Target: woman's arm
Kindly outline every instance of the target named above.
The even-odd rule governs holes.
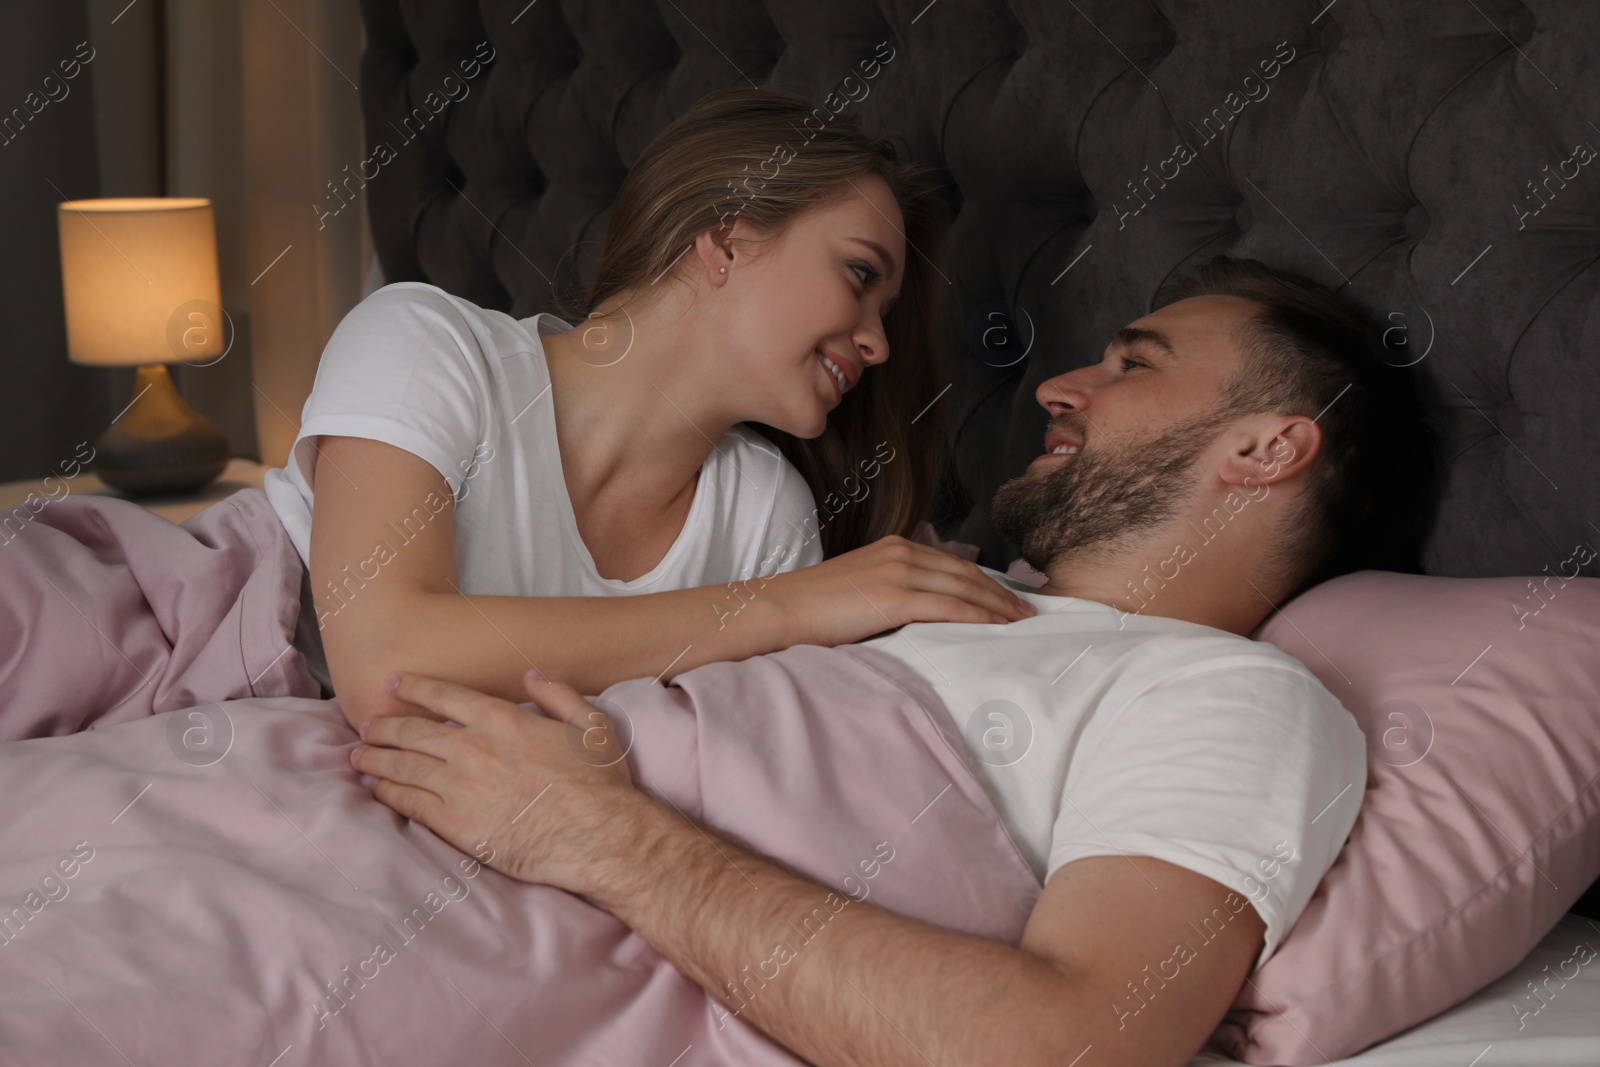
[[[1027,606],[972,565],[899,538],[890,538],[802,571],[723,586],[614,597],[522,597],[461,594],[455,561],[452,494],[434,466],[401,448],[364,438],[325,436],[318,441],[311,548],[311,584],[330,675],[346,717],[354,727],[379,714],[415,714],[384,690],[383,677],[400,669],[453,681],[515,702],[527,699],[521,677],[531,666],[588,694],[626,678],[672,676],[706,662],[744,658],[799,643],[839,644],[914,621],[1006,622],[1032,613]]]

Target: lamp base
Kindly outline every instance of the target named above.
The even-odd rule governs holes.
[[[226,467],[231,449],[226,435],[180,397],[164,364],[139,365],[132,403],[102,434],[95,444],[94,472],[108,485],[131,495],[176,494],[190,493],[213,481]]]

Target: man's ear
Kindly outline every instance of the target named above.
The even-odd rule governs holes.
[[[1320,427],[1312,418],[1301,415],[1268,415],[1264,414],[1245,421],[1235,428],[1237,444],[1224,460],[1218,473],[1223,483],[1250,486],[1278,483],[1309,469],[1320,451],[1322,434]]]

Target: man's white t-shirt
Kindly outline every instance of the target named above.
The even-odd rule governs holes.
[[[1211,878],[1251,901],[1267,926],[1257,966],[1266,961],[1296,921],[1351,831],[1366,787],[1366,745],[1355,719],[1301,662],[1273,645],[1188,621],[1127,613],[1097,601],[1040,594],[987,567],[985,572],[1039,608],[1035,617],[1003,625],[913,624],[864,644],[895,656],[929,683],[963,734],[973,766],[1022,854],[1043,883],[1059,868],[1076,859],[1100,855],[1141,855],[1161,859]]]
[[[821,542],[805,533],[815,527],[813,495],[796,468],[754,430],[738,425],[721,438],[702,467],[683,530],[657,566],[642,576],[626,581],[601,576],[579,533],[562,470],[542,336],[572,328],[550,313],[522,320],[475,305],[425,283],[401,282],[384,286],[356,306],[338,325],[322,355],[288,465],[266,474],[264,490],[309,571],[314,466],[313,438],[339,434],[382,441],[420,457],[440,472],[454,497],[454,543],[459,585],[464,594],[524,596],[594,596],[636,594],[738,581],[821,562]],[[421,506],[406,525],[397,516],[386,542],[394,551],[435,511]],[[666,407],[662,418],[680,417]]]

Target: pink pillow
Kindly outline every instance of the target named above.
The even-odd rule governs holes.
[[[1298,1067],[1346,1057],[1454,1006],[1510,970],[1550,930],[1600,873],[1600,578],[1454,579],[1365,571],[1316,586],[1271,616],[1255,634],[1302,660],[1355,716],[1369,739],[1364,805],[1341,853],[1279,949],[1251,977],[1206,1049],[1252,1064]],[[1531,992],[1509,1007],[1531,1027],[1540,1003]]]

